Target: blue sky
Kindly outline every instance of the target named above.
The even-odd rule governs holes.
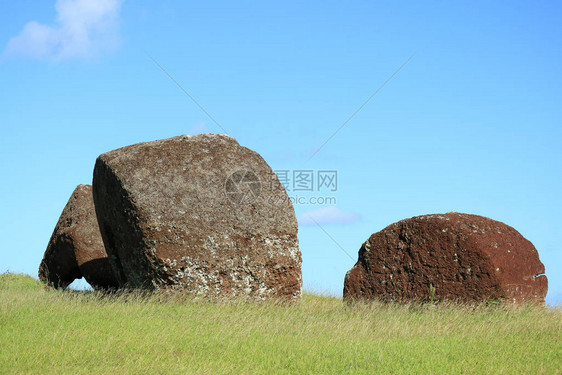
[[[294,208],[302,219],[299,231],[305,289],[341,294],[345,272],[354,264],[360,244],[371,234],[396,221],[416,215],[454,211],[483,215],[512,225],[537,247],[549,280],[548,303],[562,304],[562,256],[560,251],[562,160],[562,85],[561,6],[550,2],[390,2],[368,1],[338,2],[219,2],[77,0],[0,2],[0,165],[3,182],[0,186],[1,271],[25,272],[34,275],[59,215],[76,184],[91,183],[94,160],[100,153],[126,145],[189,133],[226,131],[245,146],[258,151],[275,170],[337,170],[338,191],[288,192],[305,200]],[[211,115],[210,119],[151,59],[155,60]],[[395,72],[395,76],[336,133],[329,139]],[[327,204],[305,204],[319,199],[335,198]],[[321,226],[306,219],[308,212]]]

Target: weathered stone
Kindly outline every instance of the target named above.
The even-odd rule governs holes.
[[[195,136],[182,136],[130,146],[108,152],[98,157],[94,171],[93,188],[95,204],[101,231],[111,261],[122,287],[154,289],[176,289],[188,294],[213,297],[244,297],[260,299],[271,297],[300,298],[302,285],[301,268],[301,254],[298,247],[297,223],[292,205],[276,176],[259,154],[241,146],[227,135],[202,134]]]
[[[547,280],[544,267],[534,246],[512,227],[497,221],[479,216],[452,212],[444,214],[419,216],[397,222],[372,235],[360,248],[358,262],[346,275],[344,285],[344,299],[378,299],[388,301],[409,301],[452,300],[462,302],[476,302],[505,299],[516,303],[527,302],[543,303],[547,290]]]
[[[91,185],[79,185],[74,191],[62,212],[48,245],[39,269],[39,278],[43,281],[58,288],[65,288],[76,279],[84,278],[95,288],[115,288],[117,284],[106,254],[97,221],[94,206]]]

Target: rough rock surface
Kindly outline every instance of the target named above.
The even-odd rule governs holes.
[[[91,185],[79,185],[72,194],[68,202],[63,210],[49,242],[39,269],[39,279],[58,288],[65,288],[76,279],[84,277],[94,288],[112,288],[117,287],[117,283],[108,260],[98,226],[94,206]]]
[[[375,298],[388,301],[427,300],[453,300],[463,302],[475,302],[505,298],[515,303],[535,301],[542,304],[547,291],[547,280],[544,267],[534,246],[512,227],[497,221],[480,216],[450,212],[452,213],[419,216],[397,222],[372,235],[360,248],[358,262],[346,275],[344,285],[344,299]]]
[[[188,294],[212,297],[237,297],[261,299],[272,297],[299,298],[302,290],[301,259],[297,236],[298,227],[292,204],[276,176],[259,154],[239,145],[237,141],[225,135],[203,134],[195,136],[186,135],[152,142],[137,144],[108,152],[98,157],[94,171],[93,188],[95,205],[101,231],[111,263],[122,287],[154,289],[176,289]]]

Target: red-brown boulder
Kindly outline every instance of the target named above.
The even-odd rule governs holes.
[[[547,290],[547,278],[544,274],[545,269],[534,246],[512,227],[497,221],[480,216],[450,212],[452,213],[419,216],[397,222],[372,235],[360,248],[358,262],[346,275],[344,285],[344,299],[377,299],[385,301],[417,301],[450,300],[461,302],[478,302],[492,300],[507,300],[515,303],[530,302],[544,303]]]
[[[110,266],[100,233],[94,207],[91,185],[79,185],[74,191],[62,212],[49,242],[39,269],[39,279],[57,288],[65,288],[75,280],[83,277],[95,288],[114,288],[118,286]]]

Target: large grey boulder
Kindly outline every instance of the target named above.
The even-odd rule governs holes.
[[[177,289],[189,294],[214,297],[246,297],[260,299],[272,297],[300,298],[302,285],[301,260],[297,236],[298,227],[292,204],[276,176],[259,154],[240,145],[232,137],[215,134],[202,134],[195,136],[187,135],[125,147],[102,154],[97,159],[94,171],[93,188],[96,211],[103,239],[112,265],[122,287],[154,289]]]

